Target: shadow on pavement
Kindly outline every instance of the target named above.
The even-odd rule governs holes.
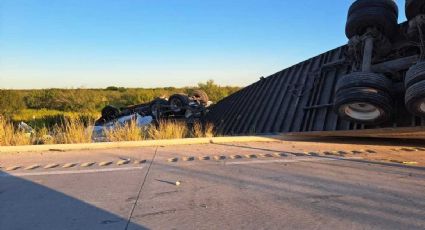
[[[350,165],[356,168],[344,175],[345,165],[339,162],[339,166],[335,172],[330,171],[336,166],[330,166],[325,163],[304,163],[306,168],[302,167],[298,169],[294,166],[285,170],[286,166],[272,168],[264,165],[250,165],[225,167],[214,165],[209,166],[205,165],[197,167],[181,167],[174,165],[155,163],[155,170],[169,173],[172,177],[182,178],[198,187],[204,187],[203,193],[208,193],[209,187],[213,194],[217,185],[227,191],[232,191],[239,194],[244,194],[244,198],[228,195],[238,201],[239,205],[249,203],[268,202],[264,206],[284,204],[290,210],[304,210],[303,213],[318,213],[332,219],[358,224],[357,226],[373,226],[379,229],[422,229],[425,223],[423,219],[425,204],[422,194],[424,183],[416,184],[418,177],[423,175],[421,171],[407,171],[403,173],[391,174],[376,167],[374,173],[364,171],[365,165],[361,164]],[[414,174],[412,181],[406,181],[410,172]],[[213,196],[219,196],[229,202],[229,198],[219,194]],[[395,179],[405,175],[406,179]],[[255,201],[252,197],[261,198]],[[402,181],[403,185],[397,184]],[[405,190],[398,187],[403,186]],[[216,167],[221,167],[218,171]]]
[[[76,229],[88,229],[92,230],[101,229],[126,229],[127,220],[110,212],[103,210],[85,202],[72,197],[44,186],[0,171],[0,229],[5,230],[18,230],[22,229],[43,230],[54,230],[61,229],[65,230]],[[128,229],[136,230],[143,230],[147,228],[130,222]]]

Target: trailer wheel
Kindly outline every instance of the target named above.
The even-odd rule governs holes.
[[[208,104],[209,98],[206,92],[202,90],[195,90],[190,94],[190,98],[191,97],[198,101],[203,105],[206,106]]]
[[[102,118],[108,121],[115,119],[119,116],[120,112],[121,111],[117,108],[113,106],[109,105],[107,105],[107,106],[103,108],[101,112],[102,116]]]
[[[411,113],[417,116],[421,117],[425,117],[425,81],[421,81],[417,83],[408,88],[405,95],[405,102],[407,110]]]
[[[164,99],[156,98],[158,99],[156,99],[150,103],[150,112],[154,118],[159,119],[161,116],[161,110],[162,106],[167,105],[168,105],[168,101]]]
[[[343,119],[352,121],[357,123],[366,124],[379,124],[389,120],[393,111],[393,100],[391,96],[386,92],[371,88],[365,87],[357,87],[343,90],[337,93],[334,108],[336,113]]]
[[[423,62],[419,62],[411,67],[410,68],[407,72],[405,77],[404,84],[406,89],[415,84],[421,81],[425,80],[425,62],[421,61]]]
[[[352,4],[349,10],[347,19],[346,28],[346,35],[349,39],[357,35],[363,35],[368,28],[376,28],[383,34],[387,37],[391,38],[396,31],[398,27],[398,10],[397,6],[393,0],[358,0]]]
[[[171,109],[172,110],[177,114],[181,115],[185,113],[185,109],[182,109],[185,107],[189,105],[189,98],[187,95],[183,94],[175,94],[171,96],[170,95],[169,102]]]
[[[355,87],[368,87],[380,90],[387,92],[391,91],[392,84],[392,80],[383,75],[374,73],[364,72],[353,72],[340,78],[340,79],[337,84],[336,89],[338,91]]]
[[[422,0],[406,0],[405,7],[405,13],[408,20],[410,20],[421,14],[425,14],[425,2]]]

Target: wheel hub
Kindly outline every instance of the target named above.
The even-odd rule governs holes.
[[[420,105],[420,109],[424,114],[425,112],[425,99]]]
[[[367,103],[352,103],[354,104],[350,104],[345,107],[345,113],[349,116],[354,119],[363,121],[374,120],[381,116],[381,111],[375,106],[371,104]],[[424,104],[424,110],[425,108],[425,102]]]

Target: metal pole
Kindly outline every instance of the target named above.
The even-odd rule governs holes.
[[[365,40],[364,43],[363,58],[362,71],[365,72],[370,72],[371,70],[372,63],[373,45],[373,38],[372,36],[368,36]]]
[[[372,59],[373,51],[373,47],[374,39],[372,36],[368,36],[365,40],[364,43],[365,41],[363,56],[362,71],[365,72],[370,72],[371,70]]]

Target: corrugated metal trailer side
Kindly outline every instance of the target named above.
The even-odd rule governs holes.
[[[395,132],[400,128],[425,127],[425,120],[411,115],[404,109],[403,95],[396,95],[396,113],[392,121],[378,126],[369,126],[342,120],[333,111],[333,104],[336,84],[339,78],[351,71],[350,64],[344,60],[345,45],[298,64],[259,81],[241,90],[217,103],[211,110],[208,116],[208,120],[215,124],[217,131],[224,134],[249,134],[254,133],[259,134],[280,133],[317,132],[332,131],[331,135],[338,135],[338,131],[365,130],[387,128],[396,128]]]

